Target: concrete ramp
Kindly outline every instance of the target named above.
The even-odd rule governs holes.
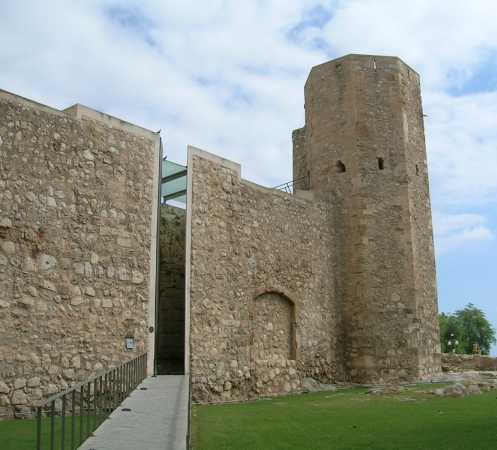
[[[189,393],[188,380],[186,376],[165,375],[147,378],[110,416],[80,448],[80,450],[136,450],[140,449],[153,450],[187,450],[188,419],[189,415]]]

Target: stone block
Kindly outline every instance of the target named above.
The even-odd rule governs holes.
[[[7,394],[11,391],[10,390],[6,383],[2,381],[0,381],[0,394]]]
[[[27,382],[27,386],[30,388],[35,388],[40,386],[41,382],[39,377],[32,377],[34,378],[30,378]]]
[[[21,390],[15,390],[11,398],[11,403],[14,405],[23,405],[27,404],[28,400],[27,395]]]

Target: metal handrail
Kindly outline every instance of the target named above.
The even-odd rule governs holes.
[[[147,374],[147,352],[121,365],[101,373],[86,381],[76,384],[69,389],[46,399],[36,406],[36,450],[48,449],[73,450],[77,449],[144,379]],[[42,436],[42,416],[49,417],[49,437],[47,441],[48,446],[44,446]],[[56,426],[56,416],[60,416],[60,427]],[[70,424],[70,431],[66,429]]]
[[[305,190],[308,189],[309,180],[309,176],[304,176],[287,182],[280,185],[274,187],[273,189],[275,189],[283,191],[292,194],[295,188],[301,188]]]

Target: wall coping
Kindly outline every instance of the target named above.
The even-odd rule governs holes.
[[[155,140],[159,140],[159,133],[150,130],[102,112],[77,103],[69,107],[62,110],[57,109],[5,90],[0,89],[0,99],[4,99],[10,102],[17,103],[29,108],[37,109],[46,112],[64,117],[70,117],[80,120],[84,118],[94,120],[104,124],[111,128],[116,128],[140,136]]]

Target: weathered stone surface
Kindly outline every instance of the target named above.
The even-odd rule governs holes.
[[[21,378],[14,380],[14,389],[16,390],[24,388],[26,385],[26,379],[22,378]]]
[[[55,268],[57,264],[57,261],[55,257],[51,255],[43,254],[38,257],[38,266],[41,271],[47,271],[51,270]]]
[[[40,385],[40,378],[38,377],[33,377],[27,381],[27,385],[29,388],[33,388],[41,386]]]
[[[7,255],[12,255],[16,252],[15,243],[10,241],[0,241],[0,249]]]
[[[0,227],[7,228],[11,228],[12,226],[12,221],[7,217],[0,217]]]
[[[442,356],[442,369],[445,371],[456,371],[456,372],[472,370],[485,371],[497,371],[497,358],[488,356],[478,355],[470,355],[450,353],[444,353]]]
[[[336,391],[337,387],[335,386],[337,385],[320,383],[320,382],[312,378],[308,377],[307,377],[303,379],[302,384],[302,390],[305,392],[311,392],[332,391]]]
[[[10,417],[14,412],[12,405],[28,406],[43,397],[67,387],[66,379],[81,381],[93,375],[93,367],[99,364],[104,368],[121,363],[145,351],[149,334],[147,330],[152,233],[156,226],[151,219],[156,204],[157,188],[153,181],[156,175],[159,146],[159,135],[89,110],[61,112],[0,91],[0,255],[0,346],[1,374],[0,392],[9,399]],[[139,283],[103,276],[112,265],[141,274]],[[119,303],[119,308],[105,308],[90,299],[104,291],[110,292],[107,301]],[[135,338],[136,349],[125,351],[124,339],[130,334]],[[117,245],[117,236],[126,236],[128,247]],[[136,308],[135,299],[139,296],[145,300]],[[129,317],[136,319],[136,325],[129,327]],[[110,152],[111,147],[119,148],[118,152]],[[21,388],[20,379],[28,380]],[[81,365],[80,354],[85,358]]]
[[[144,275],[141,272],[134,270],[132,272],[132,283],[137,284],[139,284],[143,283],[144,279]]]
[[[15,405],[14,410],[14,414],[15,418],[22,419],[28,418],[32,415],[32,411],[30,407],[23,405]]]
[[[44,390],[45,396],[48,396],[56,394],[59,390],[57,386],[55,384],[49,383],[49,384],[45,386]]]
[[[113,303],[111,299],[105,298],[102,301],[102,307],[105,308],[111,308],[113,307]]]
[[[333,235],[329,231],[331,219],[328,204],[318,200],[309,200],[252,184],[243,180],[236,171],[197,152],[192,158],[192,224],[191,339],[192,352],[191,367],[194,398],[198,401],[222,399],[238,399],[302,390],[302,379],[311,377],[328,385],[335,379],[337,359],[335,330],[337,317],[336,306],[333,301],[334,283]]]
[[[63,371],[63,377],[68,380],[73,380],[75,377],[75,373],[74,369],[67,369]]]
[[[89,286],[85,288],[85,294],[89,296],[94,297],[96,294],[94,288],[90,286]]]
[[[75,369],[77,369],[81,368],[81,359],[79,355],[77,355],[73,357],[71,361],[72,365]]]
[[[438,396],[443,396],[462,397],[468,395],[480,394],[482,392],[477,385],[470,385],[466,386],[460,382],[455,384],[444,388],[439,388],[434,390],[433,393]]]
[[[24,405],[28,403],[28,398],[24,391],[20,390],[16,390],[13,394],[11,400],[12,405]]]
[[[376,395],[395,394],[401,392],[405,390],[405,387],[398,385],[384,385],[382,386],[377,386],[368,390],[366,393],[370,395]]]

